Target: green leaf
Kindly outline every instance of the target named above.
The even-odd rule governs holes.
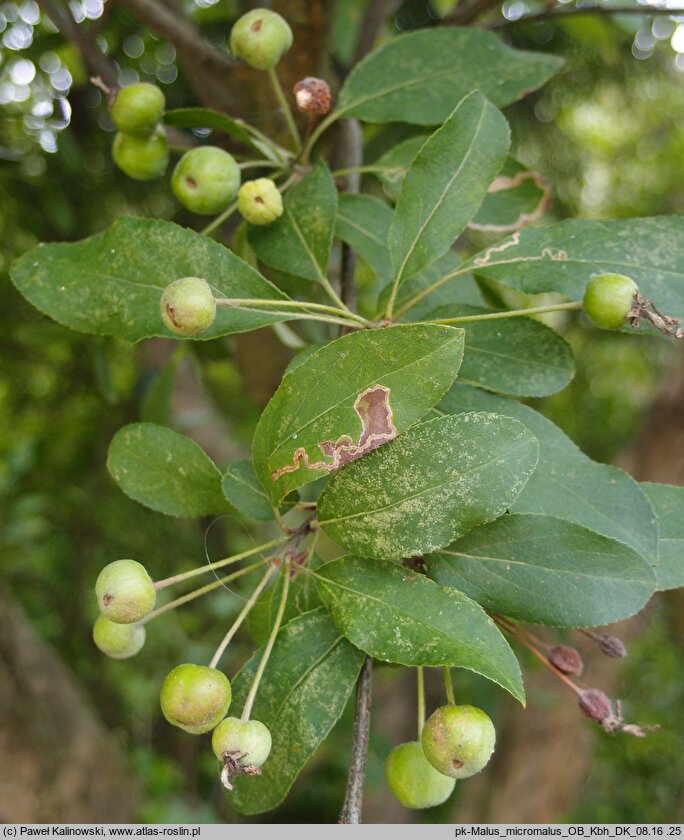
[[[339,200],[336,228],[337,237],[351,246],[370,266],[383,286],[392,280],[392,272],[387,242],[389,228],[392,217],[392,209],[384,202],[368,195],[352,194],[341,194]]]
[[[402,316],[402,320],[412,322],[425,320],[428,313],[438,306],[457,303],[481,305],[483,301],[477,282],[471,274],[460,274],[455,281],[443,284],[429,295],[423,298]],[[402,283],[398,291],[395,308],[399,310],[413,297],[430,286],[446,274],[460,269],[463,262],[455,251],[449,250],[446,254],[418,274]],[[385,287],[379,296],[378,305],[378,317],[384,314],[391,291],[391,287]]]
[[[412,666],[449,666],[465,668],[492,680],[524,703],[524,692],[519,666],[512,651],[492,621],[474,601],[454,589],[440,587],[426,577],[390,562],[352,557],[346,557],[327,564],[316,571],[319,591],[338,628],[354,645],[377,659]]]
[[[466,262],[466,268],[529,294],[553,291],[561,293],[572,299],[582,299],[587,283],[593,275],[606,272],[615,272],[627,275],[636,282],[644,296],[653,300],[661,311],[678,318],[684,318],[684,246],[684,217],[662,217],[610,221],[570,220],[551,226],[524,230],[476,255]]]
[[[492,391],[523,397],[540,397],[549,395],[563,389],[574,376],[574,361],[572,352],[566,341],[555,331],[536,320],[526,317],[518,317],[505,320],[487,320],[461,323],[466,332],[464,359],[458,376],[461,381],[477,385]],[[462,316],[486,314],[492,311],[478,307],[459,305],[450,305],[433,310],[424,319],[430,321]]]
[[[464,98],[446,121],[429,139],[418,153],[402,183],[389,234],[389,248],[397,283],[418,273],[446,252],[477,211],[491,183],[503,163],[510,140],[509,128],[503,116],[478,90]]]
[[[220,297],[276,300],[290,300],[255,270],[214,240],[169,222],[151,219],[121,218],[105,231],[76,243],[54,243],[36,246],[13,264],[11,274],[13,282],[31,304],[58,322],[81,332],[114,335],[133,341],[152,336],[176,337],[164,327],[159,311],[161,292],[173,280],[187,276],[197,276],[206,280]],[[283,314],[223,306],[218,308],[215,323],[197,338],[204,339],[251,330],[289,318],[292,313]]]
[[[269,521],[274,519],[274,512],[270,502],[254,471],[252,463],[249,459],[234,461],[227,467],[222,480],[222,490],[225,497],[235,509],[247,517],[259,521]]]
[[[610,539],[570,522],[553,517],[534,515],[508,515],[472,531],[459,541],[427,558],[430,576],[440,585],[454,587],[475,600],[485,609],[528,622],[565,627],[590,627],[607,624],[631,616],[643,607],[654,591],[655,575],[643,557],[623,543]]]
[[[251,226],[249,230],[249,242],[261,261],[270,267],[316,282],[325,282],[328,262],[332,245],[337,211],[337,191],[328,167],[323,161],[319,161],[303,179],[284,194],[284,214],[275,222],[266,226]]]
[[[392,148],[371,165],[379,169],[373,173],[383,185],[386,192],[391,198],[397,198],[402,183],[416,156],[429,137],[427,134],[420,134],[408,138]]]
[[[416,422],[438,401],[455,379],[462,357],[463,331],[431,325],[398,325],[381,330],[359,331],[327,344],[286,375],[260,418],[253,441],[253,460],[255,471],[274,505],[292,490],[328,474],[334,469],[399,434]]]
[[[385,559],[408,557],[443,547],[475,527],[498,517],[514,503],[533,471],[538,457],[537,441],[522,423],[494,414],[470,413],[438,418],[411,428],[396,440],[347,467],[332,478],[321,495],[318,505],[318,524],[333,540],[354,554]]]
[[[414,32],[390,40],[357,65],[347,78],[341,91],[336,111],[339,116],[355,117],[370,122],[406,122],[418,125],[436,125],[444,121],[464,95],[477,88],[498,107],[508,105],[544,84],[561,66],[562,60],[553,56],[511,49],[491,33],[479,29],[451,27]]]
[[[300,771],[340,717],[352,690],[364,659],[364,654],[342,637],[324,609],[319,608],[289,622],[278,635],[254,704],[252,717],[264,723],[271,731],[273,742],[272,751],[259,777],[240,776],[233,781],[235,789],[230,798],[231,804],[242,814],[255,814],[270,810],[282,802]],[[233,708],[239,710],[244,703],[263,652],[260,648],[244,666],[232,682]]]
[[[658,542],[659,561],[658,574],[658,587],[659,591],[677,588],[684,586],[684,488],[654,483],[641,483],[640,486],[652,504],[658,518],[659,537]]]
[[[230,117],[226,114],[207,108],[191,108],[172,109],[164,114],[164,122],[168,125],[183,128],[208,128],[221,131],[233,137],[262,154],[266,154],[270,157],[270,149],[253,134],[254,130],[242,120]]]
[[[517,419],[526,425],[539,441],[540,453],[538,467],[513,507],[513,512],[545,514],[571,521],[611,538],[622,541],[644,556],[652,567],[657,568],[657,527],[653,508],[637,483],[627,474],[612,466],[595,463],[580,451],[558,427],[530,407],[460,384],[452,389],[437,407],[442,411],[452,414],[475,410],[493,411]]]
[[[121,428],[115,435],[109,447],[107,469],[124,493],[136,501],[152,509],[171,516],[190,517],[226,512],[227,506],[221,491],[221,475],[217,467],[195,441],[168,428],[150,423],[134,423]]]
[[[538,173],[529,170],[513,158],[508,158],[499,174],[489,188],[488,193],[475,217],[470,223],[470,227],[483,231],[504,233],[517,230],[539,219],[545,212],[550,202],[550,189]]]

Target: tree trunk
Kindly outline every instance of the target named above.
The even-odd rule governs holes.
[[[33,631],[23,611],[6,589],[0,589],[0,753],[0,821],[7,823],[118,823],[134,821],[139,802],[139,794],[124,752],[98,718],[70,672],[54,653]]]

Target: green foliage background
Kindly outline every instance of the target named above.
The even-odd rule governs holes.
[[[0,80],[7,80],[18,57],[30,60],[39,68],[26,99],[0,104],[0,277],[4,322],[0,340],[0,552],[3,572],[37,628],[78,675],[109,726],[121,731],[145,793],[140,820],[164,822],[237,820],[216,785],[214,760],[205,743],[191,742],[164,723],[157,709],[160,676],[180,660],[208,660],[218,638],[241,606],[240,597],[224,592],[166,619],[164,633],[151,628],[144,653],[125,665],[101,658],[91,643],[90,629],[97,610],[91,588],[99,569],[112,559],[128,556],[143,560],[155,577],[204,563],[204,550],[213,559],[252,545],[252,538],[239,516],[190,522],[149,512],[122,495],[104,469],[107,447],[115,431],[125,424],[167,412],[162,371],[141,345],[75,334],[42,317],[21,298],[6,278],[10,261],[40,240],[79,239],[102,229],[123,213],[189,221],[175,208],[165,182],[139,185],[114,170],[108,150],[112,135],[98,92],[89,85],[78,53],[40,22],[31,45],[22,50],[0,49]],[[513,153],[554,185],[554,216],[619,217],[683,213],[681,174],[684,169],[684,88],[666,37],[645,51],[633,46],[639,33],[667,32],[633,17],[586,16],[510,28],[508,35],[514,46],[565,55],[567,67],[543,91],[507,110],[518,143]],[[666,601],[652,608],[649,628],[632,646],[629,659],[621,664],[621,692],[634,719],[659,722],[664,730],[644,740],[597,737],[591,778],[584,794],[566,819],[591,822],[663,821],[677,814],[684,775],[684,744],[678,711],[684,704],[682,640],[674,638]],[[599,333],[579,318],[561,322],[578,360],[578,376],[560,395],[532,403],[557,423],[594,459],[609,462],[628,445],[674,354],[673,348],[656,339]],[[257,400],[244,394],[244,373],[236,359],[234,338],[177,352],[205,386],[235,449],[245,451],[259,408]],[[272,822],[336,821],[345,777],[351,721],[349,709],[285,804],[267,818]],[[161,80],[171,107],[194,105],[169,48],[115,12],[102,34],[127,71]],[[43,122],[31,115],[32,105],[49,97],[52,55],[70,74],[71,121],[63,128],[57,107]],[[339,60],[350,56],[363,2],[340,2],[332,49]],[[188,5],[209,36],[225,29],[236,13],[235,3]],[[371,797],[384,790],[381,765],[391,743],[374,729],[367,775]],[[406,3],[396,18],[403,26],[427,24],[422,3]],[[181,410],[170,419],[178,430],[193,430],[208,417]],[[475,701],[492,690],[470,674],[459,683]],[[382,692],[398,685],[394,668],[378,669]],[[377,136],[378,156],[391,144],[387,131]],[[248,644],[235,649],[235,663],[246,660]],[[419,816],[427,821],[446,818],[440,809]],[[490,293],[512,295],[493,286]]]

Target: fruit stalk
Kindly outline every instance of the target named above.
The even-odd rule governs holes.
[[[149,613],[137,623],[144,624],[161,615],[200,597],[230,582],[250,573],[264,564],[265,560],[260,560],[248,566],[205,585],[173,600],[153,611]]]
[[[290,579],[290,562],[287,558],[282,564],[283,586],[278,609],[272,629],[246,700],[241,717],[241,721],[249,721],[255,698],[269,658],[282,622],[288,596]]]
[[[207,564],[184,573],[181,573],[159,581],[155,582],[155,588],[159,590],[208,571],[212,571],[218,569],[247,558],[262,551],[266,551],[280,545],[289,538],[281,536],[273,540],[250,549],[215,562],[211,562]]]
[[[275,566],[271,565],[256,587],[233,624],[224,637],[222,641],[216,650],[209,664],[209,668],[216,668],[226,648],[249,613],[253,607],[256,601],[276,570]]]
[[[301,137],[298,129],[291,109],[283,90],[275,68],[270,66],[267,71],[270,82],[276,97],[281,107],[290,133],[294,142],[295,150],[299,151],[302,146]]]

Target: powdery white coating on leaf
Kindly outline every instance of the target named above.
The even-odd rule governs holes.
[[[658,564],[657,520],[652,506],[635,480],[617,468],[592,461],[554,424],[532,409],[517,402],[493,395],[466,385],[456,385],[438,405],[438,411],[453,414],[475,410],[493,411],[519,420],[529,428],[539,441],[540,455],[537,468],[512,508],[513,512],[546,514],[574,522],[596,532],[625,543],[644,556],[656,572]]]
[[[338,196],[332,176],[326,164],[321,160],[299,183],[289,189],[284,197],[284,214],[270,225],[250,228],[248,236],[250,244],[261,261],[272,267],[315,282],[321,282],[325,280],[330,252],[332,247],[337,209]]]
[[[478,601],[485,609],[530,622],[557,626],[588,627],[608,624],[632,615],[648,601],[655,588],[655,575],[645,558],[623,543],[605,537],[571,522],[542,515],[512,514],[473,530],[462,539],[426,558],[430,575],[439,584],[456,588]]]
[[[390,562],[358,557],[346,557],[327,564],[317,571],[319,591],[337,626],[357,646],[377,659],[406,665],[451,666],[467,668],[496,682],[522,701],[524,697],[519,666],[509,646],[492,621],[474,601],[455,589],[438,586],[426,577]]]
[[[11,277],[18,289],[32,304],[58,322],[82,332],[120,336],[134,342],[150,336],[175,336],[164,326],[159,313],[161,292],[169,283],[181,277],[196,276],[206,280],[218,297],[290,300],[254,269],[226,248],[208,237],[166,221],[150,219],[121,218],[105,231],[76,243],[52,243],[35,247],[12,265]],[[268,312],[223,306],[218,309],[215,321],[199,338],[203,340],[231,333],[249,330],[287,319],[298,310],[276,315]]]
[[[364,654],[342,637],[323,607],[291,620],[279,633],[258,692],[251,716],[262,722],[270,729],[273,739],[272,753],[262,767],[262,775],[255,778],[236,778],[231,803],[240,813],[255,814],[275,808],[285,797],[299,772],[342,714],[363,662]],[[241,707],[247,695],[262,653],[262,648],[251,657],[232,682],[234,707]]]
[[[318,523],[332,539],[356,554],[380,558],[408,557],[448,545],[454,538],[501,515],[517,498],[533,471],[538,458],[538,445],[533,435],[520,423],[495,414],[472,413],[451,417],[438,418],[410,429],[399,438],[342,471],[332,478],[319,500]]]
[[[609,221],[587,220],[569,220],[546,227],[527,229],[473,257],[466,265],[471,265],[474,271],[530,294],[555,291],[580,300],[591,277],[601,273],[612,272],[627,275],[637,283],[642,294],[654,301],[660,310],[680,319],[684,316],[684,250],[679,243],[684,242],[684,217],[662,217]]]
[[[299,448],[295,451],[292,464],[281,467],[271,474],[271,480],[275,481],[286,473],[295,472],[301,468],[320,470],[331,472],[359,458],[395,438],[397,434],[393,421],[393,414],[390,401],[391,393],[390,389],[380,385],[376,385],[361,392],[355,401],[353,407],[361,422],[361,431],[358,439],[355,443],[349,435],[343,435],[336,441],[324,441],[317,444],[324,456],[332,458],[331,462],[322,461],[310,463],[306,449]]]
[[[465,96],[445,122],[421,147],[402,183],[389,232],[388,244],[393,267],[399,282],[421,271],[445,253],[479,208],[491,183],[503,164],[510,141],[510,132],[504,116],[477,90]]]
[[[150,423],[137,423],[123,427],[115,435],[109,447],[107,467],[114,480],[128,496],[154,510],[173,516],[199,516],[223,512],[228,507],[221,491],[221,476],[217,467],[195,441],[168,428]]]
[[[477,88],[496,105],[502,107],[520,98],[545,83],[561,66],[562,60],[556,57],[511,49],[492,33],[477,29],[451,27],[415,32],[394,38],[361,61],[348,76],[339,96],[336,112],[373,122],[407,122],[418,125],[436,125],[443,122],[463,96]]]
[[[573,354],[567,342],[551,328],[531,318],[519,317],[507,321],[489,320],[462,323],[465,333],[465,346],[464,359],[459,375],[459,381],[480,386],[490,390],[515,396],[547,396],[564,388],[573,377],[575,368]],[[425,316],[428,321],[442,319],[485,314],[492,310],[460,304],[453,304],[432,310]]]
[[[353,407],[362,393],[376,387],[387,388],[391,395],[392,424],[398,434],[420,419],[442,396],[455,378],[462,358],[463,330],[433,325],[400,325],[378,330],[358,332],[343,337],[324,346],[287,374],[263,413],[256,429],[253,446],[254,469],[274,505],[294,489],[327,474],[328,468],[298,470],[283,474],[274,482],[271,475],[285,466],[292,465],[296,450],[304,449],[310,464],[321,460],[320,443],[348,436],[352,442],[359,438],[359,416]]]
[[[658,542],[659,565],[658,572],[658,590],[672,589],[684,586],[684,488],[654,483],[641,483],[641,488],[654,507],[658,520],[659,537]]]

